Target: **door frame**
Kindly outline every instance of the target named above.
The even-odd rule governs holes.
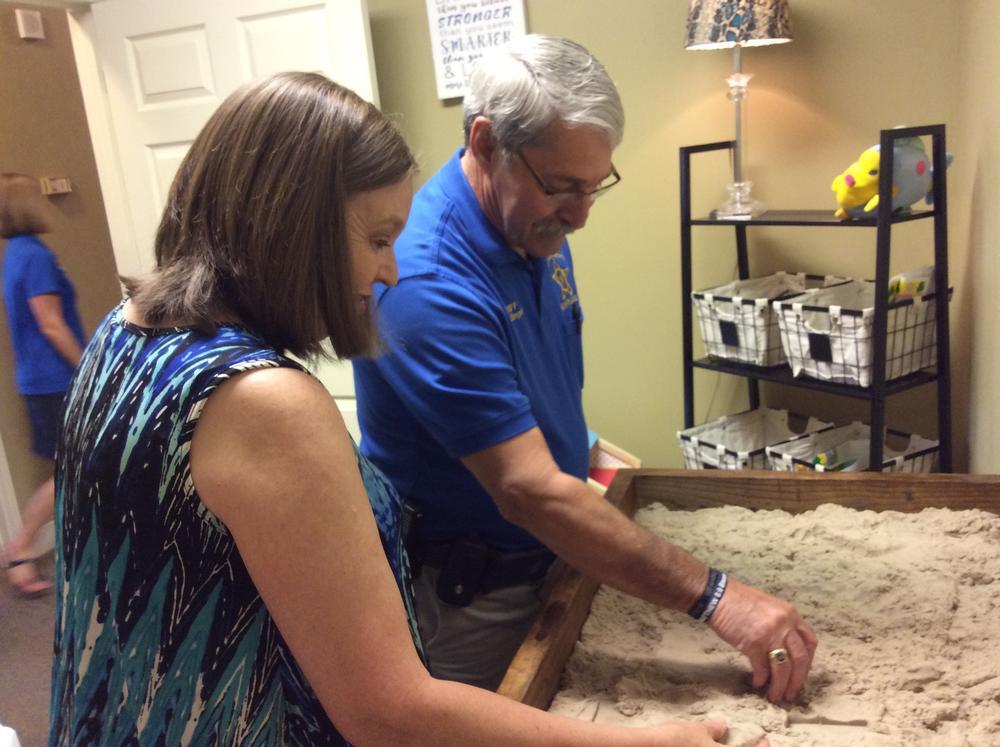
[[[2,437],[0,435],[0,545],[5,545],[21,528],[22,524],[19,505],[15,491]]]
[[[104,80],[96,48],[96,27],[91,7],[92,1],[67,3],[67,17],[82,97],[99,179],[116,267],[119,274],[128,275],[137,272],[141,266],[134,228],[126,203],[124,183],[115,146],[114,132]],[[53,0],[58,5],[60,0]]]

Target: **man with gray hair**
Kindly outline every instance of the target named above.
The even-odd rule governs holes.
[[[621,180],[611,158],[623,135],[624,116],[618,92],[601,63],[579,44],[562,39],[532,34],[481,60],[469,77],[464,119],[465,145],[417,193],[406,229],[397,241],[399,284],[378,290],[378,316],[388,352],[374,361],[354,361],[363,453],[384,470],[405,500],[419,624],[433,675],[495,690],[539,607],[542,582],[555,555],[594,579],[660,605],[689,612],[750,658],[756,688],[768,683],[767,697],[774,702],[795,698],[806,678],[816,645],[815,634],[791,605],[732,579],[633,523],[586,485],[589,451],[582,402],[581,312],[566,235],[584,226],[594,202]]]

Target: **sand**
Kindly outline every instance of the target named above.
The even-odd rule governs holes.
[[[726,744],[744,747],[766,733],[773,747],[871,747],[929,745],[936,747],[995,747],[1000,744],[1000,516],[984,512],[928,509],[916,514],[858,511],[830,505],[794,516],[781,511],[751,511],[735,507],[677,513],[656,504],[637,513],[637,521],[740,580],[793,602],[817,633],[820,645],[803,695],[793,706],[775,707],[750,687],[749,662],[705,627],[682,614],[658,608],[605,587],[599,590],[550,711],[583,719],[639,726],[676,718],[725,717],[731,726]]]

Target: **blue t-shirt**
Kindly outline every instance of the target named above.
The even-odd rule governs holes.
[[[29,305],[29,299],[43,294],[57,294],[60,300],[64,319],[82,347],[85,340],[76,305],[75,290],[52,252],[35,235],[18,235],[7,240],[3,264],[3,292],[15,363],[15,380],[18,391],[24,395],[52,394],[66,392],[74,369],[58,352],[40,330]]]
[[[460,166],[461,150],[417,192],[406,228],[395,245],[400,274],[397,287],[377,289],[379,321],[389,351],[374,361],[354,361],[363,453],[385,472],[401,495],[414,501],[425,513],[417,535],[426,540],[450,540],[473,531],[500,549],[530,549],[541,544],[533,535],[503,519],[491,497],[459,460],[539,426],[560,470],[585,480],[588,467],[588,439],[582,406],[583,366],[581,340],[582,317],[568,244],[552,257],[522,259],[486,218]]]

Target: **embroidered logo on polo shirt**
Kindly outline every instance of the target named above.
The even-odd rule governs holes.
[[[578,295],[569,280],[570,271],[564,256],[561,253],[548,258],[548,262],[552,279],[559,285],[561,293],[561,301],[560,305],[561,309],[565,309],[574,304],[578,303]]]
[[[507,312],[511,321],[514,321],[520,318],[524,315],[524,310],[516,300],[506,305]]]

